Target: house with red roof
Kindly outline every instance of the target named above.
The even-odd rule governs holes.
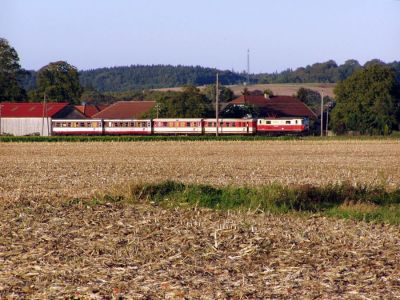
[[[87,104],[83,104],[81,105],[75,105],[74,107],[81,113],[88,118],[91,118],[96,114],[108,107],[110,105],[99,105]]]
[[[108,119],[141,119],[144,115],[148,113],[155,107],[156,103],[155,101],[119,101],[109,106],[97,113],[91,116],[93,118]]]
[[[274,96],[270,97],[267,95],[243,95],[231,101],[227,105],[227,107],[234,105],[240,106],[249,105],[256,107],[259,112],[259,117],[306,117],[310,119],[317,119],[316,114],[304,103],[295,97],[289,96]]]
[[[0,134],[8,134],[16,136],[33,135],[40,135],[47,136],[51,135],[51,120],[58,117],[61,118],[68,112],[68,103],[22,103],[0,102]]]

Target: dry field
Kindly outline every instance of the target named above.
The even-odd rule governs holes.
[[[74,297],[105,299],[121,295],[129,299],[251,299],[281,298],[320,299],[394,299],[400,297],[400,268],[399,259],[400,234],[397,227],[315,217],[307,219],[301,217],[238,213],[216,212],[205,210],[164,210],[158,207],[131,205],[126,207],[114,205],[87,207],[82,206],[54,207],[40,205],[33,207],[1,210],[0,263],[0,297],[48,299]]]
[[[206,183],[214,185],[257,185],[275,182],[286,184],[304,184],[321,185],[346,181],[356,184],[385,184],[391,187],[400,187],[400,142],[395,140],[377,141],[271,141],[249,142],[143,142],[121,143],[108,142],[104,143],[10,143],[0,144],[0,202],[9,201],[17,201],[23,198],[39,198],[56,199],[66,197],[85,197],[100,189],[106,189],[128,181],[141,182],[157,182],[169,179],[192,183]]]
[[[255,90],[259,90],[263,91],[268,88],[272,90],[275,95],[282,95],[291,96],[297,94],[298,89],[302,87],[314,90],[319,92],[323,92],[325,96],[335,97],[334,96],[333,90],[336,84],[311,83],[304,84],[260,84],[250,85],[246,87],[251,91]],[[242,85],[231,85],[227,86],[233,91],[235,95],[240,95],[243,90],[244,86]],[[162,91],[181,91],[183,87],[177,87],[173,88],[169,88],[155,89]],[[199,86],[200,89],[204,88],[203,86]]]
[[[126,182],[155,182],[170,179],[194,183],[258,185],[270,182],[319,185],[347,181],[357,184],[385,184],[389,187],[400,187],[400,142],[395,140],[372,141],[320,141],[201,142],[65,143],[0,143],[0,297],[41,299],[74,297],[103,299],[121,296],[128,298],[213,299],[297,298],[342,299],[400,298],[400,232],[398,226],[380,225],[315,216],[311,217],[290,215],[284,216],[238,212],[217,212],[204,209],[165,209],[145,203],[93,205],[68,204],[67,200],[73,197],[88,197],[99,191],[123,187]]]

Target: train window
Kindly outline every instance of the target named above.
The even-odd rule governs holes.
[[[291,124],[291,122],[292,121],[288,120],[284,123],[289,124]]]
[[[271,124],[271,122],[272,121],[268,120],[267,119],[266,124]]]
[[[295,124],[298,124],[298,120],[295,120]]]

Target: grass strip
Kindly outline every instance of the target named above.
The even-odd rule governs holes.
[[[314,186],[307,185],[299,186],[286,186],[274,184],[257,187],[236,187],[232,186],[220,187],[197,184],[187,184],[171,181],[166,181],[161,183],[133,185],[129,187],[129,191],[124,196],[107,194],[100,198],[92,199],[89,204],[95,205],[113,202],[125,201],[129,202],[148,201],[167,207],[192,206],[226,210],[233,209],[249,210],[281,214],[294,212],[321,213],[327,216],[395,224],[400,224],[400,189],[389,191],[383,187],[354,186],[345,183],[340,185]]]
[[[210,136],[205,136],[52,136],[48,137],[42,136],[0,136],[0,142],[128,142],[159,141],[245,141],[280,140],[296,140],[300,137],[292,136],[280,136],[276,137],[264,136],[217,136]]]
[[[147,136],[0,136],[0,142],[82,142],[124,142],[167,141],[252,141],[275,140],[299,140],[322,141],[335,141],[358,140],[394,140],[400,138],[400,133],[396,132],[388,136],[335,136],[331,137],[309,136],[299,136],[293,135],[273,136],[257,135],[245,136],[235,135],[219,136],[217,137],[212,135],[194,136],[185,136],[181,135],[175,136],[153,136],[155,135]]]

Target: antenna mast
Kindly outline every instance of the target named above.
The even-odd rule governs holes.
[[[247,53],[247,85],[251,84],[250,83],[250,51],[248,48]]]

